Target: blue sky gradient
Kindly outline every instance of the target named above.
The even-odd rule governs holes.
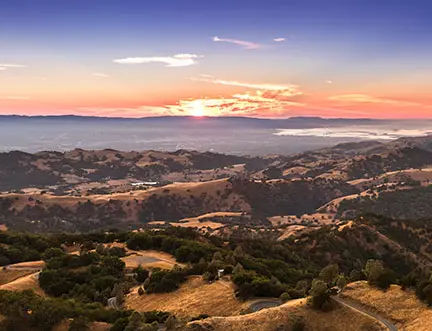
[[[357,112],[357,116],[380,116],[380,107],[387,106],[383,113],[390,117],[390,107],[396,107],[396,101],[401,101],[405,110],[398,109],[396,116],[428,116],[432,98],[426,93],[432,86],[432,78],[425,77],[432,74],[432,2],[416,0],[326,0],[268,0],[264,1],[226,0],[213,1],[195,0],[161,0],[157,1],[137,0],[120,1],[108,0],[78,0],[74,1],[48,0],[0,0],[0,84],[0,113],[81,112],[80,108],[138,109],[130,116],[152,114],[152,110],[176,114],[174,106],[183,101],[199,99],[231,98],[238,93],[257,93],[256,89],[212,82],[203,82],[195,78],[206,75],[233,82],[272,83],[298,86],[303,96],[292,96],[298,106],[285,104],[286,111],[259,110],[247,111],[243,115],[260,116],[320,115],[337,116],[335,109]],[[139,65],[120,65],[114,60],[135,57],[171,57],[177,54],[192,54],[198,56],[191,66],[171,68],[153,62]],[[337,95],[361,95],[366,97],[355,105],[327,102]],[[214,36],[253,43],[258,46],[252,50],[231,42],[214,42]],[[220,112],[204,104],[201,113],[209,115],[229,115],[239,107]],[[84,75],[107,78],[97,86]],[[1,66],[7,64],[21,64],[26,67],[18,70]],[[39,78],[45,82],[37,85],[34,78]],[[274,38],[284,38],[284,42],[275,42]],[[25,103],[17,101],[32,100]]]

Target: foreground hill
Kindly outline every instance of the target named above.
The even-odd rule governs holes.
[[[412,331],[427,331],[432,329],[432,311],[423,303],[418,300],[412,292],[408,291],[403,291],[398,285],[392,285],[388,290],[384,291],[371,287],[365,282],[357,282],[348,285],[342,296],[361,304],[365,307],[381,314],[395,323],[401,330]]]
[[[246,302],[242,302],[235,297],[235,289],[231,281],[220,280],[210,283],[206,282],[200,277],[193,276],[177,290],[171,293],[153,294],[138,295],[138,288],[133,289],[126,299],[126,308],[136,310],[142,312],[155,310],[171,312],[180,317],[191,316],[195,317],[200,315],[217,316],[226,316],[237,315],[241,312],[246,310],[250,305]]]
[[[255,313],[240,316],[228,317],[213,317],[201,321],[189,323],[189,330],[198,331],[273,331],[286,330],[290,331],[301,330],[298,325],[301,323],[304,325],[303,330],[323,331],[331,330],[338,331],[360,331],[364,330],[373,331],[382,331],[387,330],[380,323],[369,317],[354,311],[347,307],[339,306],[330,312],[316,312],[306,305],[306,299],[297,299],[289,302],[279,307],[266,309]]]

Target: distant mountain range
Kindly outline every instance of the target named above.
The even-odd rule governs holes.
[[[171,124],[175,122],[182,123],[201,121],[203,125],[228,124],[263,127],[274,128],[309,128],[329,126],[360,125],[381,124],[393,121],[390,120],[364,119],[331,118],[311,117],[294,117],[279,119],[270,119],[247,117],[215,117],[169,116],[146,117],[136,118],[112,117],[83,116],[69,115],[31,116],[19,115],[0,115],[0,121],[26,121],[33,120],[56,121],[110,121],[158,123],[159,124],[167,123]]]

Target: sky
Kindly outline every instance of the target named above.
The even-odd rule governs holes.
[[[431,118],[432,111],[432,2],[425,0],[222,0],[215,1],[197,0],[76,0],[72,1],[46,0],[0,0],[0,114],[45,115],[62,115],[67,114],[101,116],[139,117],[169,115],[216,116],[244,116],[270,118],[306,116],[361,118]]]

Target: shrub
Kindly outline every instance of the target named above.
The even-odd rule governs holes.
[[[85,331],[89,330],[89,321],[86,317],[80,316],[81,317],[74,318],[70,324],[69,327],[69,331]]]
[[[285,292],[283,293],[282,293],[280,297],[279,297],[282,302],[284,303],[290,300],[291,299],[291,295],[290,297],[289,293]]]
[[[310,293],[309,303],[314,309],[318,309],[322,310],[325,306],[325,304],[329,302],[330,298],[330,296],[327,285],[324,281],[318,279],[314,279],[312,283],[312,285],[309,295]]]

